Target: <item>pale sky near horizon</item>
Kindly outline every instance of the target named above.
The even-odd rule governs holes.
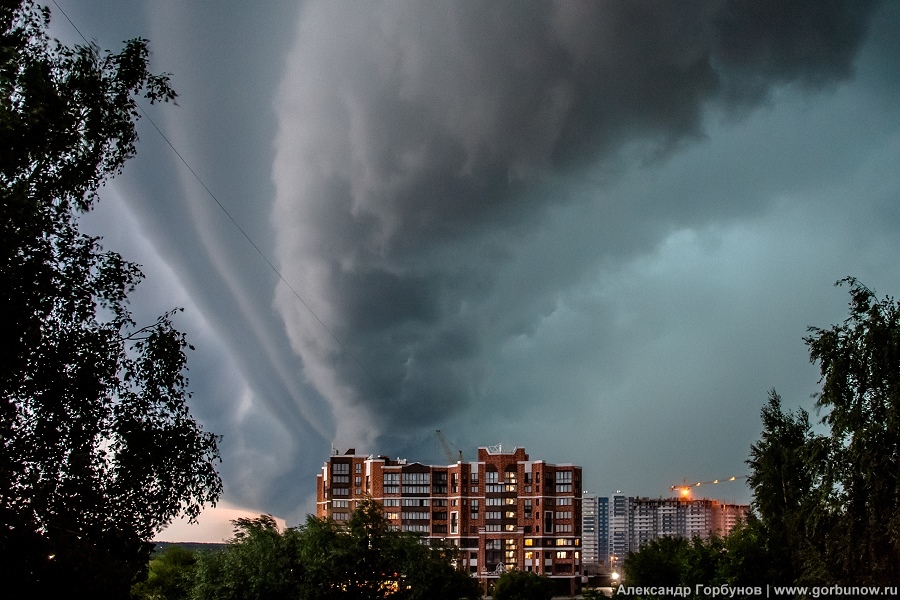
[[[666,497],[672,484],[745,474],[749,447],[760,434],[759,412],[772,387],[790,407],[812,407],[818,376],[802,342],[808,328],[843,321],[849,296],[833,282],[852,274],[881,296],[900,294],[900,41],[900,3],[850,1],[606,2],[296,2],[56,0],[86,37],[114,50],[128,37],[149,38],[153,71],[171,72],[179,106],[148,107],[148,114],[263,254],[259,255],[147,121],[141,122],[138,155],[108,188],[84,227],[105,237],[105,245],[144,265],[147,277],[132,300],[139,319],[184,305],[179,323],[196,349],[189,357],[193,413],[207,429],[222,434],[223,505],[190,530],[177,525],[158,539],[218,542],[234,516],[270,513],[295,526],[314,508],[315,474],[333,447],[443,463],[437,428],[471,460],[478,445],[524,446],[532,458],[583,465],[587,491]],[[54,33],[70,44],[80,40],[51,1]],[[746,485],[717,488],[715,498],[750,501]]]

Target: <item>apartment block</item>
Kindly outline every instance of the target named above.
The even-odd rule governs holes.
[[[354,449],[330,457],[317,477],[317,515],[345,522],[359,500],[370,497],[384,505],[385,514],[394,528],[419,534],[429,540],[459,547],[462,567],[483,581],[486,589],[506,570],[516,569],[544,574],[556,581],[562,593],[574,594],[580,586],[582,571],[582,468],[571,464],[551,464],[541,460],[531,460],[522,447],[506,452],[500,445],[478,448],[478,460],[446,465],[430,465],[382,456],[357,455]]]
[[[595,527],[599,547],[601,532],[605,534],[606,550],[605,563],[600,559],[601,569],[608,568],[610,572],[620,572],[628,552],[636,552],[645,544],[663,537],[675,537],[708,539],[712,535],[727,535],[750,511],[750,505],[728,503],[712,499],[697,499],[680,497],[664,498],[630,497],[617,493],[606,499],[606,528],[599,522]],[[598,522],[601,504],[598,499],[597,506]],[[585,539],[585,548],[594,543]]]

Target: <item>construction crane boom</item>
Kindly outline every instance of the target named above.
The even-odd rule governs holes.
[[[727,478],[710,480],[711,481],[704,481],[688,484],[686,479],[679,485],[673,485],[670,487],[670,491],[680,491],[682,494],[689,493],[691,489],[697,487],[705,485],[716,484],[734,481],[741,479],[747,479],[748,475],[738,475]]]
[[[451,463],[454,462],[454,456],[452,451],[450,447],[442,433],[441,430],[437,429],[436,434],[448,459]],[[458,460],[462,463],[462,452],[460,449],[458,452],[459,456]]]

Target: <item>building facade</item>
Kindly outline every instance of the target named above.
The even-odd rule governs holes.
[[[580,466],[532,461],[521,447],[505,453],[500,446],[478,448],[478,460],[447,465],[429,465],[383,456],[357,455],[352,448],[344,454],[331,456],[317,477],[317,515],[341,522],[347,520],[358,502],[369,497],[382,504],[387,518],[395,529],[421,534],[425,539],[458,547],[462,567],[488,584],[507,570],[516,569],[544,574],[557,581],[561,590],[574,594],[580,585],[582,570],[582,470]]]
[[[726,536],[738,523],[746,518],[750,510],[750,505],[728,503],[712,499],[697,499],[680,497],[664,498],[630,497],[617,493],[608,498],[607,557],[609,572],[620,572],[628,552],[636,552],[645,544],[664,537],[700,538],[707,539],[713,535]]]

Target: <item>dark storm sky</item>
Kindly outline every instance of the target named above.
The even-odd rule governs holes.
[[[524,445],[534,458],[583,464],[588,490],[658,496],[683,479],[708,479],[746,472],[743,462],[760,431],[759,410],[774,386],[791,406],[810,405],[818,377],[802,342],[807,327],[841,321],[848,297],[832,283],[852,274],[880,294],[896,295],[900,282],[896,262],[900,245],[900,92],[899,5],[868,2],[309,2],[58,1],[86,36],[111,49],[134,35],[151,39],[153,69],[172,73],[180,104],[147,112],[293,289],[280,280],[147,122],[142,123],[138,157],[104,194],[103,206],[85,222],[113,248],[144,264],[148,277],[133,302],[147,318],[174,305],[186,306],[182,323],[197,349],[190,358],[194,411],[208,429],[222,434],[226,505],[298,521],[311,509],[315,471],[334,446],[430,461],[444,460],[433,429],[437,427],[470,457],[480,444]],[[77,35],[56,11],[53,31],[68,42]],[[747,489],[733,483],[716,495],[748,501]]]

